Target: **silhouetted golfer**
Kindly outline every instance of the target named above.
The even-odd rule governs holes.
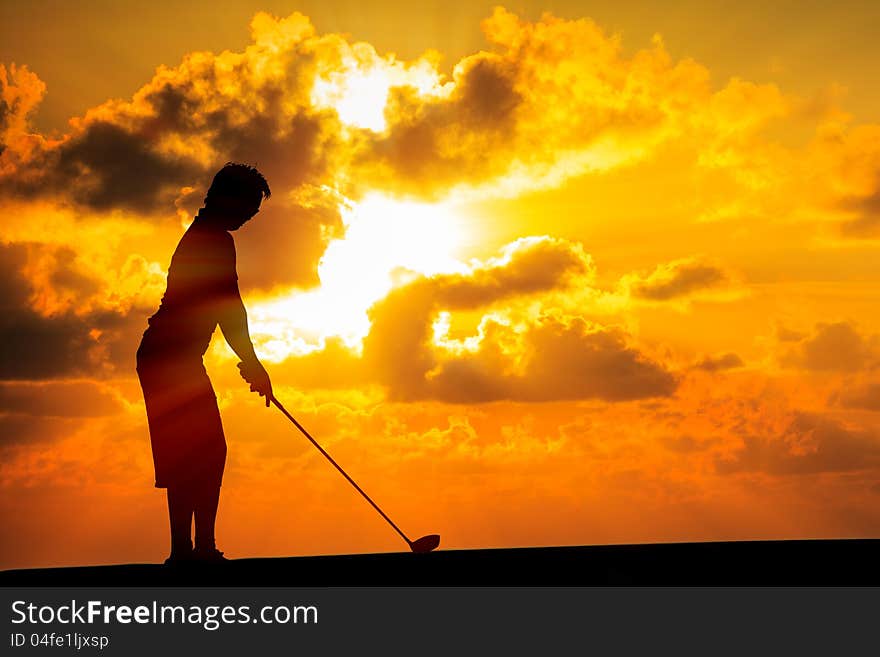
[[[234,240],[229,231],[237,230],[258,212],[263,199],[271,195],[266,179],[253,167],[229,162],[216,174],[204,200],[204,205],[176,247],[168,272],[166,291],[157,312],[151,317],[137,353],[137,370],[145,400],[155,471],[155,487],[167,488],[171,535],[171,553],[165,563],[226,560],[215,545],[214,527],[226,455],[226,445],[216,398],[201,359],[217,325],[242,362],[238,366],[245,381],[269,403],[273,390],[267,373],[257,358],[249,335],[246,312],[238,288]],[[195,520],[195,550],[191,538],[193,516]]]

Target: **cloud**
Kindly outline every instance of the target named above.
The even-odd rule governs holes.
[[[805,333],[791,329],[778,322],[775,322],[774,327],[774,335],[777,341],[782,342],[797,342],[801,341],[806,337],[807,337]]]
[[[838,121],[818,134],[808,153],[813,176],[810,182],[823,193],[821,200],[822,205],[830,211],[842,237],[857,239],[874,239],[880,236],[880,125],[872,124],[849,126],[846,121]]]
[[[622,401],[672,395],[677,385],[677,379],[661,365],[651,360],[629,344],[629,337],[620,329],[593,325],[580,318],[564,319],[546,316],[529,325],[521,335],[505,325],[488,322],[483,326],[479,350],[473,354],[464,353],[450,358],[442,358],[426,376],[431,396],[440,400],[463,403],[504,399],[535,402],[556,400],[595,399]],[[504,346],[517,343],[522,352],[507,353]]]
[[[479,183],[502,173],[511,160],[517,125],[517,113],[524,99],[516,89],[514,64],[495,54],[481,53],[461,61],[455,68],[453,76],[454,90],[446,97],[424,97],[410,87],[392,88],[386,113],[391,122],[388,131],[366,136],[364,149],[358,153],[357,161],[372,186],[386,187],[430,197],[465,182]]]
[[[842,209],[854,212],[855,217],[844,221],[841,226],[841,231],[844,236],[858,238],[873,238],[880,237],[880,174],[878,174],[878,182],[874,191],[865,196],[846,199],[841,202]]]
[[[3,69],[5,132],[17,135],[0,156],[0,200],[23,202],[37,199],[73,207],[84,215],[120,213],[126,220],[164,222],[194,215],[213,173],[228,159],[255,163],[266,175],[275,193],[259,217],[241,233],[242,282],[246,288],[307,287],[317,284],[316,267],[330,239],[343,233],[338,204],[374,192],[437,198],[458,193],[509,196],[558,185],[572,177],[617,167],[649,157],[665,144],[687,138],[699,145],[691,165],[749,173],[758,166],[734,154],[749,150],[763,127],[790,110],[788,98],[772,85],[759,85],[736,79],[714,92],[707,69],[690,59],[674,61],[658,37],[647,47],[628,54],[619,39],[590,20],[563,20],[548,14],[529,22],[499,7],[481,25],[490,47],[456,62],[450,76],[441,73],[436,53],[405,62],[338,34],[318,34],[308,18],[298,13],[279,19],[260,12],[251,20],[251,43],[240,52],[189,52],[176,67],[163,66],[129,99],[108,101],[71,120],[67,134],[51,139],[33,133],[27,121],[46,89],[27,68]],[[680,263],[672,281],[649,280],[637,289],[643,300],[683,299],[681,286],[711,285],[712,266]]]
[[[84,365],[85,335],[79,319],[70,316],[48,320],[30,307],[30,286],[22,273],[27,261],[27,247],[23,245],[7,245],[0,247],[0,342],[4,345],[3,356],[0,360],[0,378],[39,378],[68,371],[79,365]]]
[[[491,49],[463,58],[454,68],[450,94],[420,95],[407,88],[392,89],[387,114],[388,130],[369,137],[357,160],[371,184],[390,184],[402,192],[438,197],[451,188],[468,192],[514,196],[529,190],[555,187],[569,178],[593,171],[603,171],[651,156],[659,146],[683,134],[697,135],[705,148],[726,146],[743,134],[752,134],[771,118],[787,111],[784,100],[773,85],[752,85],[735,80],[716,94],[712,93],[708,70],[688,58],[674,63],[658,36],[649,47],[625,56],[618,36],[609,34],[590,19],[563,20],[546,13],[536,22],[528,22],[499,6],[481,25]]]
[[[74,270],[68,251],[37,244],[0,244],[0,344],[5,345],[0,360],[0,379],[40,379],[83,374],[98,376],[109,374],[120,368],[124,371],[131,371],[138,337],[146,326],[145,315],[129,314],[110,309],[86,307],[82,313],[76,312],[76,307],[65,304],[56,307],[59,297],[69,292],[75,300],[85,292],[93,289],[93,281]],[[26,277],[29,263],[49,263],[49,267],[39,272],[50,284],[51,298],[41,295],[40,286]]]
[[[124,406],[115,390],[94,381],[82,380],[76,381],[30,382],[0,382],[0,414],[10,414],[43,417],[95,417],[113,414],[123,410]]]
[[[589,398],[621,400],[671,394],[677,384],[674,376],[631,346],[623,330],[592,324],[581,318],[544,314],[517,326],[485,316],[479,327],[479,334],[469,347],[442,350],[432,340],[432,322],[440,312],[482,309],[509,300],[585,284],[593,275],[591,259],[579,246],[547,237],[519,240],[505,249],[505,256],[466,274],[443,275],[420,279],[395,290],[370,310],[371,330],[364,342],[364,360],[395,399],[435,398],[458,403],[511,399],[534,401]]]
[[[0,63],[0,177],[15,167],[20,159],[29,157],[31,152],[41,144],[42,140],[39,136],[29,134],[29,119],[45,94],[46,86],[28,67],[12,65],[8,68]]]
[[[827,472],[844,472],[879,468],[880,464],[880,435],[870,430],[848,427],[832,419],[820,415],[800,412],[796,415],[780,436],[743,435],[743,446],[731,455],[716,461],[716,469],[722,474],[757,471],[775,475],[800,475]]]
[[[189,183],[202,169],[186,159],[165,155],[153,147],[150,141],[109,121],[94,121],[80,133],[68,140],[40,164],[40,168],[53,174],[20,189],[27,195],[65,192],[72,201],[97,211],[121,208],[145,214],[162,207],[170,207],[182,182]]]
[[[831,323],[818,323],[811,334],[798,340],[792,339],[786,342],[786,347],[782,348],[779,357],[780,363],[785,366],[820,372],[854,372],[871,368],[878,364],[877,336],[864,336],[849,322],[840,321]]]
[[[880,411],[880,383],[874,382],[854,382],[850,381],[832,395],[829,401],[832,404],[851,409],[861,409],[873,411]]]
[[[695,368],[709,372],[715,372],[738,368],[743,366],[745,362],[735,353],[730,352],[714,356],[706,356],[694,365]]]
[[[639,301],[654,302],[678,302],[699,299],[724,299],[739,295],[741,291],[735,275],[723,267],[704,258],[693,257],[681,259],[658,265],[652,272],[645,274],[629,274],[623,277],[620,284],[630,297]]]
[[[189,53],[176,68],[160,67],[153,79],[126,101],[110,100],[71,121],[71,132],[56,142],[47,142],[29,159],[20,161],[3,179],[0,190],[26,197],[63,195],[68,200],[94,210],[120,209],[143,214],[167,211],[183,186],[206,187],[216,168],[229,159],[259,163],[270,181],[286,192],[308,182],[324,182],[321,150],[324,120],[333,121],[332,116],[312,111],[306,94],[315,78],[307,51],[319,44],[307,41],[315,32],[305,17],[297,14],[276,23],[259,14],[252,23],[253,44],[241,53]]]
[[[317,34],[308,18],[298,13],[280,19],[258,12],[251,23],[252,42],[241,52],[189,52],[177,67],[164,67],[129,100],[110,100],[72,121],[70,133],[56,141],[40,141],[33,149],[2,160],[0,189],[21,196],[58,196],[98,210],[113,208],[148,214],[166,210],[183,187],[204,188],[214,170],[228,159],[257,163],[278,190],[295,191],[305,186],[329,186],[355,198],[368,189],[437,198],[457,188],[507,194],[555,186],[570,177],[611,168],[649,156],[657,147],[686,133],[699,139],[705,150],[729,150],[789,108],[777,87],[735,80],[713,93],[708,70],[690,59],[674,62],[660,39],[627,57],[619,40],[588,19],[564,20],[548,14],[531,23],[498,6],[481,25],[490,47],[456,62],[450,79],[439,71],[439,57],[429,54],[406,63],[379,53],[367,43],[352,43],[340,34]],[[25,131],[24,119],[43,95],[42,83],[31,73],[19,70],[10,86],[24,100],[14,114],[18,132]]]
[[[68,207],[87,217],[117,212],[130,223],[146,218],[161,222],[195,215],[214,172],[228,160],[257,164],[276,193],[244,236],[244,262],[261,259],[260,275],[247,278],[245,287],[310,286],[317,284],[316,267],[329,239],[342,232],[335,187],[341,187],[338,117],[332,112],[313,107],[310,98],[319,59],[327,66],[347,43],[339,36],[316,37],[308,19],[298,14],[277,21],[259,13],[251,24],[254,42],[242,53],[189,53],[177,67],[160,67],[153,78],[126,101],[110,100],[71,121],[69,133],[52,141],[33,134],[0,152],[0,200],[24,202],[42,199]],[[26,116],[42,95],[31,93],[13,116],[16,133],[27,134]],[[42,88],[42,83],[26,69],[17,69],[18,88]]]
[[[592,259],[579,244],[545,236],[521,238],[503,248],[501,257],[489,260],[484,266],[477,267],[465,275],[444,275],[429,279],[439,304],[456,309],[476,308],[511,297],[537,293],[571,285],[575,283],[589,283],[595,275]]]
[[[308,18],[298,13],[282,18],[256,13],[251,23],[251,43],[240,52],[189,52],[176,67],[163,66],[128,100],[110,100],[71,120],[68,133],[56,139],[34,134],[27,121],[45,92],[45,85],[26,67],[2,68],[0,198],[22,200],[38,198],[100,212],[117,211],[159,219],[174,217],[175,201],[191,217],[213,173],[227,159],[258,164],[276,192],[251,240],[278,272],[291,244],[304,250],[294,271],[252,279],[255,287],[315,285],[315,268],[330,236],[342,228],[335,202],[304,203],[316,190],[355,199],[370,191],[435,199],[450,195],[509,196],[558,186],[572,177],[619,167],[649,158],[672,142],[688,150],[688,170],[707,179],[720,195],[698,210],[699,217],[832,215],[845,237],[876,237],[878,209],[878,125],[850,126],[836,107],[816,112],[813,104],[787,95],[775,86],[734,78],[714,90],[709,70],[691,59],[673,60],[659,36],[647,47],[627,52],[620,39],[589,19],[563,20],[548,13],[531,22],[499,7],[481,25],[489,47],[455,62],[450,77],[441,72],[436,52],[406,62],[338,34],[318,34]],[[784,147],[763,133],[779,118],[810,119],[815,138],[804,146]],[[657,300],[687,282],[682,271],[679,282],[641,287],[644,299]],[[692,264],[688,277],[712,276],[712,268]]]
[[[34,417],[22,414],[14,414],[6,415],[0,414],[0,449],[13,448],[22,446],[31,447],[38,444],[50,444],[69,431],[79,427],[78,418],[51,416],[40,416]]]

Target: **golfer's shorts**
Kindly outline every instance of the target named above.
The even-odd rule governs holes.
[[[144,396],[149,428],[155,472],[155,486],[159,488],[184,486],[200,488],[221,485],[227,448],[215,394],[201,360],[201,355],[170,357],[156,354],[144,348],[143,342],[138,352],[137,371]]]

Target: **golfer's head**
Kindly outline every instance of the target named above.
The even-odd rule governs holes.
[[[259,211],[262,200],[269,197],[271,193],[267,182],[263,175],[254,167],[244,164],[230,162],[218,171],[214,178],[205,198],[205,208],[220,221],[226,230],[236,230],[255,215]]]

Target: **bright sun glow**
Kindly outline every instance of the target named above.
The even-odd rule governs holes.
[[[343,123],[380,132],[385,126],[384,112],[391,83],[386,71],[377,68],[365,72],[355,71],[344,75],[338,74],[327,80],[318,80],[315,85],[312,101],[319,106],[330,106],[334,107]]]
[[[407,65],[392,58],[381,58],[370,48],[355,49],[351,56],[344,58],[340,68],[325,73],[317,78],[312,89],[312,105],[335,109],[341,121],[346,125],[380,132],[386,128],[385,111],[391,87],[411,87],[421,95],[441,96],[449,93],[452,88],[451,83],[443,84],[441,76],[427,59],[420,59]]]
[[[391,290],[395,281],[409,272],[425,275],[465,271],[466,267],[456,256],[462,245],[465,232],[463,222],[451,205],[395,201],[381,196],[372,196],[344,210],[345,237],[330,243],[319,265],[320,287],[316,290],[258,304],[250,312],[252,330],[261,354],[271,360],[280,360],[292,354],[303,354],[321,348],[326,337],[337,336],[356,351],[369,330],[368,309]]]

